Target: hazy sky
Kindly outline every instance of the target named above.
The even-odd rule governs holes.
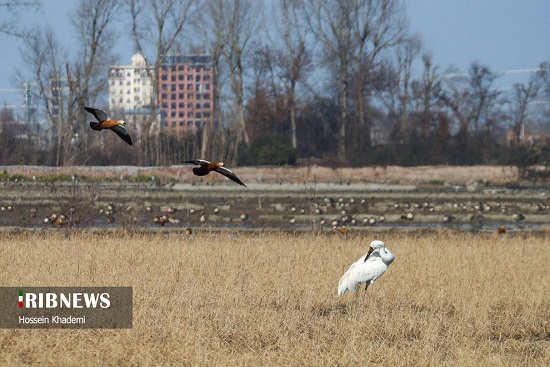
[[[419,35],[422,41],[424,49],[432,54],[434,62],[444,69],[452,65],[460,72],[466,72],[473,61],[489,66],[493,71],[521,70],[537,68],[542,61],[550,61],[550,0],[405,0],[411,31]],[[23,14],[20,21],[23,25],[50,24],[59,38],[68,46],[75,41],[67,15],[74,5],[74,0],[43,0],[44,5],[41,12],[34,11]],[[0,104],[18,105],[23,103],[22,93],[1,91],[3,89],[19,88],[14,83],[13,73],[18,66],[21,70],[21,60],[18,48],[20,40],[0,34],[0,52],[2,56],[0,63]],[[499,87],[510,87],[514,81],[525,81],[530,74],[523,72],[516,72],[505,75],[499,82]],[[133,50],[128,44],[118,47],[119,63],[128,64]],[[6,12],[5,7],[0,7],[0,20],[4,19]]]

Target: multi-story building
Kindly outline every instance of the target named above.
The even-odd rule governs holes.
[[[67,96],[69,88],[68,79],[57,79],[51,78],[49,82],[48,109],[51,116],[56,119],[64,119],[64,116],[61,115],[61,108],[65,103]],[[26,104],[31,104],[27,102],[27,98],[30,98],[30,93],[27,97],[27,93],[25,96]]]
[[[116,111],[117,116],[121,116],[128,122],[133,123],[138,130],[141,130],[141,123],[147,120],[149,116],[153,98],[156,98],[153,85],[154,69],[152,66],[148,66],[143,55],[136,53],[131,57],[131,65],[115,65],[110,67],[109,74],[109,107],[111,111]]]
[[[214,82],[212,63],[210,55],[176,55],[167,56],[159,71],[158,106],[161,111],[162,117],[162,131],[179,132],[195,131],[206,124],[212,124],[214,120],[214,108],[213,104]]]

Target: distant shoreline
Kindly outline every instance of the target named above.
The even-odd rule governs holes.
[[[433,184],[437,185],[452,184],[467,184],[477,182],[487,182],[491,185],[501,185],[513,183],[518,183],[520,179],[517,166],[429,166],[409,167],[389,166],[385,167],[379,166],[355,168],[333,168],[317,166],[260,166],[258,167],[230,167],[244,182],[255,183],[334,183],[338,184],[361,183],[396,184]],[[177,182],[199,183],[204,181],[212,183],[222,183],[225,179],[219,175],[210,175],[203,178],[194,176],[191,171],[192,167],[184,165],[174,165],[161,167],[117,166],[73,166],[61,167],[39,166],[0,166],[0,172],[9,176],[20,175],[27,179],[34,177],[54,177],[58,175],[79,176],[83,179],[111,178],[124,180],[138,177],[144,180],[149,176],[153,180],[169,180]],[[531,167],[535,170],[540,171],[545,167]]]

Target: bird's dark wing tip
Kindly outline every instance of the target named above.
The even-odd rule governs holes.
[[[119,125],[112,128],[110,129],[112,130],[122,139],[128,144],[132,147],[133,143],[130,136],[124,127],[123,127]]]

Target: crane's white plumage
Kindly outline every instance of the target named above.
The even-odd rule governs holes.
[[[393,261],[395,257],[385,246],[383,242],[379,240],[371,241],[369,252],[361,257],[361,258],[351,265],[344,275],[340,278],[338,286],[338,295],[344,295],[347,290],[355,292],[359,284],[366,284],[366,287],[375,282],[378,278],[382,276]]]

